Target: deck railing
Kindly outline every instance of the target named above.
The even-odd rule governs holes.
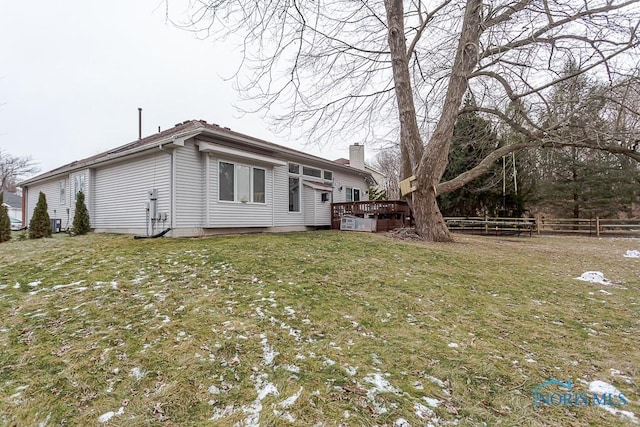
[[[407,227],[412,225],[411,211],[406,201],[392,200],[390,201],[364,201],[337,203],[332,203],[332,229],[340,229],[340,218],[347,216],[354,216],[368,218],[375,218],[377,225],[376,229],[378,232],[391,230],[395,228],[403,227]]]

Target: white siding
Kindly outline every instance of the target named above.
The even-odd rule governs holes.
[[[304,226],[305,221],[303,212],[305,204],[304,197],[301,196],[301,212],[289,212],[289,180],[288,166],[279,166],[274,168],[274,200],[275,226]]]
[[[174,153],[175,159],[175,201],[174,228],[187,227],[202,227],[205,223],[205,207],[206,203],[205,194],[205,171],[204,167],[206,154],[199,153],[198,149],[193,142],[187,142],[184,147],[177,148]]]
[[[345,172],[340,171],[338,172],[334,172],[334,183],[333,202],[336,203],[346,202],[346,187],[356,188],[360,190],[360,200],[364,201],[368,200],[368,191],[369,187],[364,178],[358,175],[345,173]],[[340,190],[341,186],[343,190]]]
[[[146,230],[146,215],[145,204],[148,200],[148,191],[154,188],[158,190],[158,212],[170,214],[170,155],[159,151],[149,156],[128,159],[123,162],[95,169],[94,202],[94,212],[92,218],[92,226],[98,229],[119,231],[138,232]],[[163,228],[161,223],[155,230]]]
[[[209,182],[208,207],[208,227],[218,228],[219,227],[232,227],[236,228],[247,227],[269,227],[273,226],[273,191],[272,178],[273,170],[272,166],[258,164],[249,160],[228,159],[220,158],[210,154],[209,163]],[[223,201],[219,201],[218,174],[219,160],[236,164],[241,164],[261,168],[265,170],[265,203],[247,203]]]
[[[67,185],[68,190],[66,193],[69,201],[67,207],[69,208],[70,222],[69,227],[72,224],[75,213],[76,197],[74,184],[77,176],[81,176],[84,177],[84,187],[85,203],[89,212],[91,225],[93,228],[94,224],[93,217],[92,189],[91,191],[92,175],[88,169],[77,171],[70,174]],[[62,227],[65,228],[65,220],[63,219]]]
[[[65,206],[60,204],[60,200],[59,183],[63,178],[55,178],[50,180],[27,186],[26,214],[26,225],[28,225],[33,215],[34,210],[38,200],[40,191],[44,193],[47,201],[48,213],[51,219],[62,219],[62,228],[65,229],[70,226],[74,217],[67,214],[68,202]]]
[[[305,226],[327,226],[331,225],[331,210],[329,201],[325,202],[322,201],[322,194],[327,192],[305,185],[303,186],[304,204],[305,205],[304,212]]]

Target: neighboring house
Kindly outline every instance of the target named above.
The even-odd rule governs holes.
[[[348,166],[368,172],[372,176],[375,181],[371,186],[377,189],[386,191],[387,189],[385,185],[386,181],[386,176],[365,163],[364,146],[356,143],[349,147],[349,159],[341,158],[335,160],[336,163]],[[347,191],[346,201],[355,201],[364,200],[358,193],[353,194]]]
[[[22,221],[22,197],[17,194],[6,191],[2,191],[3,195],[3,205],[7,208],[10,219],[18,220]]]
[[[234,231],[294,231],[331,225],[331,202],[345,202],[349,190],[363,201],[368,199],[368,186],[375,183],[370,173],[235,132],[203,121],[185,121],[172,128],[98,155],[66,165],[22,182],[26,222],[31,218],[40,191],[46,194],[50,218],[61,219],[63,229],[70,227],[74,217],[76,193],[84,192],[94,232],[153,234],[171,227],[170,236],[195,236]]]

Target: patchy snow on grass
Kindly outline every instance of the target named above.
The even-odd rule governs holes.
[[[451,348],[458,348],[459,346],[460,345],[454,342],[452,342],[448,344],[448,347]]]
[[[607,286],[611,285],[611,281],[605,278],[603,273],[599,271],[588,271],[583,273],[580,277],[574,279],[591,283],[604,285]]]
[[[393,427],[411,427],[411,425],[409,422],[402,418],[399,418],[394,422]]]
[[[290,408],[294,404],[300,396],[303,390],[303,387],[299,387],[301,388],[294,394],[288,398],[284,400],[279,403],[278,404],[279,407],[286,409]]]
[[[119,416],[124,414],[124,407],[120,407],[117,412],[111,411],[103,414],[99,417],[98,418],[98,422],[101,423],[105,423],[109,421],[115,416]]]
[[[438,425],[440,421],[433,410],[428,407],[423,405],[420,403],[416,402],[413,409],[416,416],[421,419],[431,421],[430,425]]]
[[[294,373],[300,373],[300,367],[299,367],[295,365],[286,364],[284,365],[280,365],[279,367],[289,372]]]
[[[263,352],[263,365],[270,366],[274,364],[274,359],[279,353],[274,350],[272,346],[268,343],[267,338],[265,334],[260,334],[261,341]]]
[[[631,378],[629,376],[623,375],[623,372],[616,369],[611,368],[610,370],[611,376],[616,376],[622,379],[625,383],[629,384],[633,384],[633,382]]]
[[[214,413],[212,417],[209,419],[212,421],[217,421],[221,419],[222,418],[230,416],[234,413],[234,405],[230,404],[231,405],[227,405],[224,409],[216,408],[214,409]]]
[[[437,407],[441,404],[441,400],[424,396],[423,399],[427,404],[429,406],[433,408]]]
[[[259,374],[261,375],[252,376],[258,395],[254,402],[248,405],[244,405],[242,408],[243,412],[248,415],[245,419],[243,425],[247,427],[259,427],[260,425],[259,421],[263,406],[261,401],[269,395],[278,396],[279,393],[275,385],[269,382],[265,383],[262,380],[268,375],[264,374]]]
[[[605,394],[610,394],[614,396],[620,395],[621,393],[616,387],[606,382],[600,380],[596,380],[589,383],[589,391],[600,395]],[[630,411],[627,411],[611,407],[610,405],[600,404],[599,407],[614,415],[622,417],[627,419],[635,424],[638,424],[638,419],[634,413]]]
[[[373,373],[371,374],[367,374],[362,380],[374,386],[371,389],[367,390],[367,397],[372,404],[375,413],[380,414],[388,412],[387,408],[376,401],[376,395],[380,393],[389,393],[400,394],[402,391],[394,387],[387,381],[381,373]]]
[[[145,372],[140,369],[142,368],[136,367],[135,367],[130,371],[129,376],[134,378],[139,381],[140,380],[145,377]]]
[[[640,258],[640,251],[636,250],[627,250],[624,256],[624,257],[629,258]]]
[[[353,376],[356,375],[357,371],[358,368],[350,365],[346,365],[346,364],[342,366],[345,371],[349,376]]]
[[[220,394],[220,390],[217,386],[213,385],[212,385],[208,388],[208,392],[211,394],[215,394],[216,395]]]

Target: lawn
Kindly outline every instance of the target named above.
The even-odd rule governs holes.
[[[640,240],[572,237],[507,238],[458,236],[454,244],[432,244],[395,240],[383,235],[323,231],[303,233],[246,235],[196,239],[133,240],[130,236],[95,235],[12,242],[0,245],[0,425],[247,426],[419,426],[478,425],[533,426],[632,425],[640,420],[640,259],[624,258],[625,251],[640,249]],[[629,401],[624,407],[534,405],[533,388],[552,378],[573,383],[571,393],[589,393],[590,385],[607,383]],[[589,270],[601,270],[612,283],[604,286],[574,279]],[[552,384],[543,391],[565,393],[563,388]]]

